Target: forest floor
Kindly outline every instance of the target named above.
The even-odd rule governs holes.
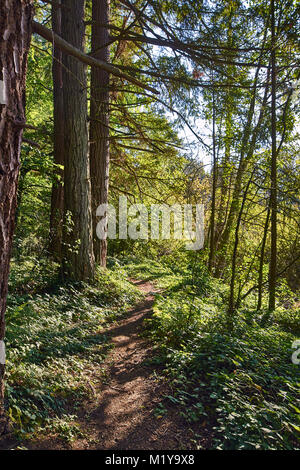
[[[263,322],[263,312],[253,313],[256,298],[252,296],[238,313],[235,330],[228,333],[225,308],[229,286],[221,280],[210,278],[201,264],[191,278],[189,266],[146,259],[139,261],[111,259],[109,271],[98,271],[94,285],[59,284],[54,267],[45,272],[45,264],[41,262],[34,272],[31,267],[35,260],[25,259],[22,265],[14,264],[11,276],[11,292],[7,312],[7,332],[8,356],[6,388],[8,409],[12,426],[11,433],[0,439],[0,449],[175,450],[202,449],[299,449],[299,378],[297,365],[292,362],[293,344],[299,336],[299,305],[285,307],[287,295],[284,289],[278,307],[268,323]],[[289,294],[292,303],[296,299]]]
[[[178,413],[171,405],[166,408],[159,405],[167,394],[171,394],[170,385],[160,376],[159,366],[153,361],[154,353],[151,343],[143,334],[144,320],[151,316],[156,289],[151,282],[133,280],[133,282],[144,295],[144,299],[126,314],[124,318],[104,330],[110,336],[113,347],[107,357],[104,364],[106,372],[104,381],[102,369],[98,376],[95,368],[91,387],[93,391],[93,398],[88,399],[78,411],[74,424],[79,427],[82,435],[71,442],[67,443],[53,436],[47,438],[39,437],[33,441],[20,443],[27,449],[101,449],[105,450],[112,449],[126,450],[139,449],[160,450],[175,449],[179,450],[193,448],[192,440],[193,434],[191,427]],[[14,448],[13,442],[7,442],[9,448]]]

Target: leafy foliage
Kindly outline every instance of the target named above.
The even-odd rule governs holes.
[[[209,278],[203,273],[197,277],[197,285],[193,285],[194,290],[192,294],[185,279],[185,273],[171,277],[168,269],[148,261],[134,268],[145,275],[145,265],[149,265],[148,272],[151,276],[156,271],[158,285],[166,287],[163,293],[156,296],[155,313],[149,321],[149,333],[159,347],[166,366],[165,371],[171,382],[173,394],[167,397],[187,420],[194,425],[195,432],[200,434],[202,425],[208,427],[213,436],[212,447],[219,449],[292,449],[298,446],[299,430],[299,366],[291,362],[292,344],[299,331],[299,310],[291,308],[275,310],[273,319],[265,326],[261,326],[261,318],[246,308],[237,315],[234,331],[230,333],[226,328],[226,312],[224,308],[224,299],[228,289],[218,281]],[[201,290],[206,292],[205,298],[201,294]],[[164,278],[160,277],[164,271]]]
[[[41,272],[45,265],[44,259],[36,267],[31,259],[17,265],[13,263],[11,281],[19,294],[9,299],[7,315],[7,328],[6,341],[8,352],[7,381],[6,390],[9,415],[17,430],[23,437],[31,432],[50,431],[69,439],[73,434],[72,416],[83,400],[92,394],[91,374],[95,374],[99,380],[103,379],[103,362],[107,352],[111,347],[108,336],[103,331],[103,327],[123,314],[141,296],[136,288],[127,282],[123,270],[116,266],[116,270],[108,272],[98,271],[97,279],[94,285],[62,284],[53,281],[57,279],[56,264],[48,268],[48,272],[41,277]],[[32,269],[29,283],[28,274],[30,265]]]

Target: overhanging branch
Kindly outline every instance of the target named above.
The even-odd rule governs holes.
[[[155,89],[133,77],[121,71],[114,66],[101,60],[93,58],[70,44],[58,35],[49,29],[34,20],[32,24],[33,28],[33,31],[45,39],[50,42],[54,42],[60,49],[84,63],[88,65],[100,68],[104,70],[113,75],[126,80],[131,83],[139,87],[147,90],[158,95],[160,93]]]

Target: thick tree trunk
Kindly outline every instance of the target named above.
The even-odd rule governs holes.
[[[0,105],[0,243],[0,347],[1,351],[0,376],[0,413],[3,418],[3,411],[4,385],[3,380],[5,367],[3,353],[3,342],[5,334],[5,316],[9,269],[13,232],[14,231],[18,180],[20,164],[20,152],[23,130],[25,123],[25,87],[28,51],[30,43],[31,34],[32,4],[31,0],[11,0],[7,2],[0,1],[0,79],[4,81],[5,97],[5,105]],[[3,430],[3,422],[0,415],[0,435]]]
[[[54,164],[59,166],[54,170],[58,178],[52,185],[51,203],[50,226],[49,252],[57,261],[61,261],[62,255],[62,242],[63,220],[64,191],[63,186],[63,171],[61,167],[64,165],[64,126],[63,103],[62,57],[62,52],[53,42],[53,64],[52,68],[53,84],[53,107],[54,129],[53,142],[54,140]],[[52,30],[61,36],[61,7],[60,9],[61,0],[57,0],[52,6]]]
[[[92,66],[91,75],[91,95],[90,128],[90,159],[92,192],[93,242],[95,258],[96,262],[105,267],[107,254],[107,240],[98,240],[96,233],[96,227],[97,223],[96,212],[97,207],[101,204],[106,204],[108,200],[109,168],[109,74],[104,70]],[[94,58],[109,62],[109,46],[108,48],[109,34],[108,29],[99,25],[109,24],[109,0],[93,0],[92,11],[92,54]]]
[[[92,235],[91,193],[90,172],[88,153],[87,108],[87,90],[86,67],[83,63],[71,56],[63,54],[63,78],[64,88],[63,92],[64,114],[64,156],[65,160],[64,173],[64,209],[65,213],[64,222],[63,246],[64,252],[64,272],[70,278],[76,280],[87,280],[94,277],[94,261]],[[62,0],[62,27],[63,38],[78,49],[83,51],[85,38],[84,15],[85,0]]]

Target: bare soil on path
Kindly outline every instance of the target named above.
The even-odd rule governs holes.
[[[71,448],[135,450],[144,449],[148,450],[185,449],[191,448],[190,439],[192,437],[191,432],[175,410],[169,409],[167,414],[161,416],[155,411],[158,405],[168,391],[168,385],[155,375],[157,366],[149,365],[149,360],[153,354],[150,342],[141,335],[144,319],[151,317],[155,290],[152,284],[146,281],[133,281],[136,286],[145,294],[145,298],[119,322],[105,331],[110,334],[114,347],[106,359],[108,376],[108,382],[101,390],[97,391],[96,406],[94,402],[90,404],[91,408],[88,412],[89,417],[88,422],[81,418],[81,427],[90,437],[89,442],[83,440],[75,442]]]
[[[95,369],[91,378],[91,387],[94,395],[83,404],[74,423],[80,428],[83,436],[68,444],[52,436],[39,438],[35,441],[24,442],[16,444],[15,439],[8,439],[6,444],[2,441],[0,449],[19,448],[23,446],[28,449],[37,450],[45,449],[56,450],[64,449],[113,450],[185,450],[194,448],[191,442],[193,432],[175,408],[171,404],[165,405],[165,412],[159,413],[157,408],[165,396],[172,393],[168,384],[160,375],[160,366],[150,360],[154,355],[150,341],[143,335],[144,321],[152,315],[152,309],[154,301],[155,288],[149,281],[131,281],[144,293],[145,297],[119,321],[102,331],[110,336],[113,347],[105,359],[105,380],[103,380],[103,369],[99,370]]]

